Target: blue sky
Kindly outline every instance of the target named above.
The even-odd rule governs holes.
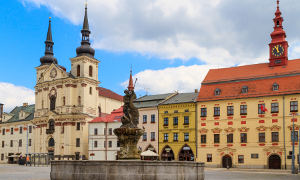
[[[48,17],[52,17],[52,29],[54,45],[54,50],[55,56],[58,60],[59,64],[70,70],[70,58],[75,56],[76,49],[80,44],[81,37],[80,36],[81,25],[73,25],[67,20],[56,17],[45,7],[37,8],[33,6],[24,7],[20,1],[2,1],[0,9],[2,13],[0,17],[0,37],[3,43],[0,44],[2,54],[1,59],[1,71],[0,81],[12,83],[16,85],[23,86],[33,89],[35,85],[35,67],[40,65],[39,59],[43,56],[44,50],[44,43],[46,36],[48,24]],[[188,65],[193,63],[193,61],[188,61],[183,64],[181,60],[163,61],[160,59],[147,56],[143,56],[136,53],[119,52],[115,53],[101,50],[96,50],[96,58],[100,60],[99,78],[103,87],[109,88],[121,94],[123,91],[121,83],[128,78],[131,64],[135,72],[143,71],[146,67],[153,69],[160,69],[166,67],[175,67],[184,64]]]
[[[276,4],[276,0],[228,0],[224,1],[218,0],[127,0],[88,0],[88,10],[90,26],[92,33],[92,45],[96,50],[95,57],[100,60],[99,73],[100,86],[110,89],[122,95],[127,82],[131,64],[133,68],[134,77],[138,79],[136,89],[138,95],[164,93],[176,91],[183,92],[190,92],[200,88],[201,82],[210,68],[227,67],[248,64],[268,62],[268,44],[271,40],[269,35],[273,30],[273,21]],[[39,59],[44,55],[44,43],[46,36],[49,17],[52,17],[52,32],[54,44],[54,52],[59,64],[65,67],[70,71],[70,58],[74,57],[81,40],[80,30],[82,25],[85,0],[11,0],[7,1],[0,1],[0,40],[1,57],[0,64],[0,101],[7,105],[7,110],[26,101],[34,103],[35,69],[40,63]],[[299,33],[300,25],[299,18],[300,0],[287,0],[280,3],[284,19],[284,25],[290,45],[289,53],[291,59],[300,58],[300,37]]]

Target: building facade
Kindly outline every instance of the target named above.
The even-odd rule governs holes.
[[[34,145],[33,147],[34,142],[33,135],[34,127],[32,122],[34,115],[34,105],[29,105],[26,103],[24,103],[23,106],[16,107],[9,113],[3,113],[3,107],[1,113],[2,115],[2,120],[0,123],[0,150],[1,148],[0,155],[0,163],[17,163],[19,157],[22,156],[24,157],[27,154],[32,154],[34,151]]]
[[[134,104],[137,109],[138,107],[139,115],[139,119],[138,128],[144,129],[145,131],[142,137],[139,139],[138,146],[142,153],[143,152],[149,150],[150,150],[156,153],[158,152],[158,104],[163,102],[175,95],[178,93],[168,93],[170,94],[149,95],[147,95],[137,99]]]
[[[98,67],[99,61],[94,57],[95,51],[90,45],[89,37],[90,33],[87,15],[87,8],[85,8],[85,13],[82,31],[82,37],[81,46],[76,49],[77,56],[71,59],[71,71],[67,73],[66,68],[59,65],[57,60],[53,55],[53,45],[51,27],[51,20],[49,20],[49,26],[47,36],[45,43],[45,55],[40,59],[41,65],[36,67],[37,75],[37,82],[35,88],[35,110],[33,123],[36,127],[34,134],[35,142],[34,144],[36,153],[48,153],[52,158],[63,159],[88,159],[88,126],[87,122],[99,116],[103,113],[109,113],[114,109],[118,108],[122,105],[123,97],[104,88],[99,87],[98,72]]]
[[[280,12],[278,4],[274,20],[274,30],[271,34],[272,41],[269,45],[270,51],[270,57],[268,63],[250,65],[228,68],[210,70],[202,83],[200,91],[197,99],[198,139],[198,154],[197,161],[205,162],[206,166],[217,167],[264,168],[277,169],[290,168],[292,163],[292,139],[295,138],[295,150],[299,153],[298,142],[298,131],[300,126],[298,113],[298,103],[300,96],[300,60],[288,60],[288,43],[285,39],[286,35],[282,25],[283,19]],[[295,137],[292,135],[293,125],[294,123]]]
[[[197,155],[196,146],[196,105],[195,100],[198,93],[179,93],[162,103],[158,104],[159,120],[159,154],[161,160],[165,160],[194,161]]]
[[[113,130],[120,127],[122,123],[121,122],[121,118],[123,115],[123,107],[120,108],[116,110],[115,110],[110,114],[106,115],[103,117],[98,117],[89,122],[89,160],[117,160],[117,153],[120,149],[117,136],[113,133]]]

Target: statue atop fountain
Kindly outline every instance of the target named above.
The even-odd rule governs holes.
[[[139,117],[139,113],[137,108],[134,106],[133,102],[136,98],[136,95],[134,91],[134,87],[132,77],[132,71],[130,71],[130,75],[128,89],[124,90],[125,95],[123,98],[124,103],[123,110],[124,115],[122,116],[121,120],[122,124],[120,128],[115,129],[114,132],[117,137],[120,144],[120,150],[118,153],[118,159],[122,160],[129,159],[140,159],[140,155],[138,150],[137,147],[137,143],[139,139],[144,132],[144,130],[138,128],[137,126]]]

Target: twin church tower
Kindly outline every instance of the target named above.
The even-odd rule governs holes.
[[[114,109],[119,108],[122,104],[122,96],[119,95],[105,88],[99,87],[98,72],[98,67],[99,61],[94,58],[95,51],[90,45],[90,41],[89,37],[90,33],[87,12],[87,7],[85,7],[85,12],[83,26],[81,31],[82,37],[81,44],[76,50],[76,57],[71,58],[71,71],[67,72],[65,67],[59,65],[57,59],[54,57],[53,48],[54,43],[52,39],[51,22],[49,18],[49,24],[45,46],[45,55],[40,58],[41,65],[36,67],[37,75],[35,90],[35,111],[33,123],[37,126],[34,132],[35,142],[34,144],[36,153],[49,153],[53,158],[66,159],[70,158],[81,159],[86,159],[88,155],[88,122],[104,113],[109,113]]]

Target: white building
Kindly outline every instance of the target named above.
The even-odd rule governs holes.
[[[118,142],[117,136],[113,133],[114,129],[119,128],[121,125],[121,118],[123,115],[123,107],[120,108],[116,110],[115,110],[110,114],[106,115],[102,117],[98,117],[93,120],[89,122],[89,160],[116,160],[117,158],[117,151],[119,151],[120,150]]]
[[[34,105],[29,105],[26,103],[24,103],[23,106],[16,107],[9,113],[3,113],[3,106],[1,109],[0,116],[1,114],[0,125],[0,163],[16,163],[20,155],[25,156],[25,154],[30,154],[34,153],[34,149],[33,142],[34,144],[33,135],[33,131],[34,127],[32,123],[34,111]]]

